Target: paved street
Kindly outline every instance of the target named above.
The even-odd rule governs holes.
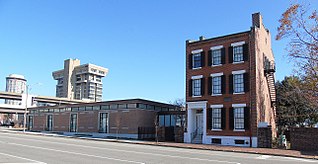
[[[136,163],[140,164],[145,163],[183,163],[181,164],[192,163],[239,164],[256,164],[281,163],[285,164],[314,163],[318,163],[318,160],[311,160],[294,158],[282,157],[263,155],[243,153],[238,153],[215,151],[188,149],[155,146],[134,144],[121,143],[101,141],[83,140],[71,138],[55,137],[34,135],[30,135],[14,133],[7,133],[0,130],[0,142],[1,146],[0,153],[0,163],[49,163],[95,163]]]

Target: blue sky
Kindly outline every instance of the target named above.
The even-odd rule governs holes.
[[[109,69],[109,74],[104,79],[103,100],[109,100],[131,98],[143,98],[165,102],[185,97],[185,40],[190,39],[197,39],[202,35],[208,38],[249,30],[251,23],[251,13],[261,12],[265,26],[271,31],[273,51],[275,55],[277,67],[276,79],[281,80],[284,76],[292,74],[292,63],[288,63],[285,49],[286,41],[275,41],[279,18],[292,1],[279,1],[275,0],[263,1],[254,1],[250,0],[242,1],[227,0],[217,1],[209,0],[203,1],[191,0],[162,0],[158,1],[138,0],[67,0],[30,0],[26,1],[20,0],[0,0],[0,91],[5,90],[5,77],[13,73],[24,75],[27,79],[29,84],[42,83],[42,85],[34,85],[31,90],[32,94],[55,96],[55,82],[52,77],[52,72],[63,68],[63,61],[68,58],[79,58],[82,64],[91,63],[105,67]],[[309,0],[313,8],[318,8],[318,1]]]

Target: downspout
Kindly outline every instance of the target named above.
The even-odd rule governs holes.
[[[252,123],[252,98],[251,94],[252,90],[251,84],[254,84],[252,83],[251,82],[251,78],[249,78],[250,84],[249,82],[250,100],[249,117],[249,127],[250,147],[252,147],[252,125],[251,127]],[[249,51],[250,59],[249,57],[250,61],[249,59],[250,65],[250,74],[252,73],[252,61],[251,63],[252,55],[251,50],[252,44],[251,46],[252,41],[250,40],[252,40],[252,36],[253,34],[250,33],[249,36],[250,34],[249,45]],[[254,32],[254,39],[253,37],[254,41],[255,41],[255,27],[251,27],[254,28],[250,30]],[[255,56],[254,58],[256,57],[256,53],[252,54]],[[255,78],[256,80],[256,75]],[[248,76],[250,77],[252,76]]]

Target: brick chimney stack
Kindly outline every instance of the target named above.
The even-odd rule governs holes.
[[[262,17],[260,13],[259,12],[257,13],[252,14],[252,27],[257,26],[255,27],[261,28],[259,27],[263,24],[262,21]]]

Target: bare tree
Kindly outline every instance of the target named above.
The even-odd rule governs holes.
[[[298,74],[301,79],[304,83],[302,83],[302,92],[306,93],[302,95],[309,100],[318,103],[318,39],[318,16],[316,10],[310,9],[310,5],[296,4],[292,4],[282,15],[280,21],[279,19],[280,25],[278,28],[278,33],[275,40],[288,39],[289,42],[287,48],[289,58],[295,62],[298,69],[295,70]]]

